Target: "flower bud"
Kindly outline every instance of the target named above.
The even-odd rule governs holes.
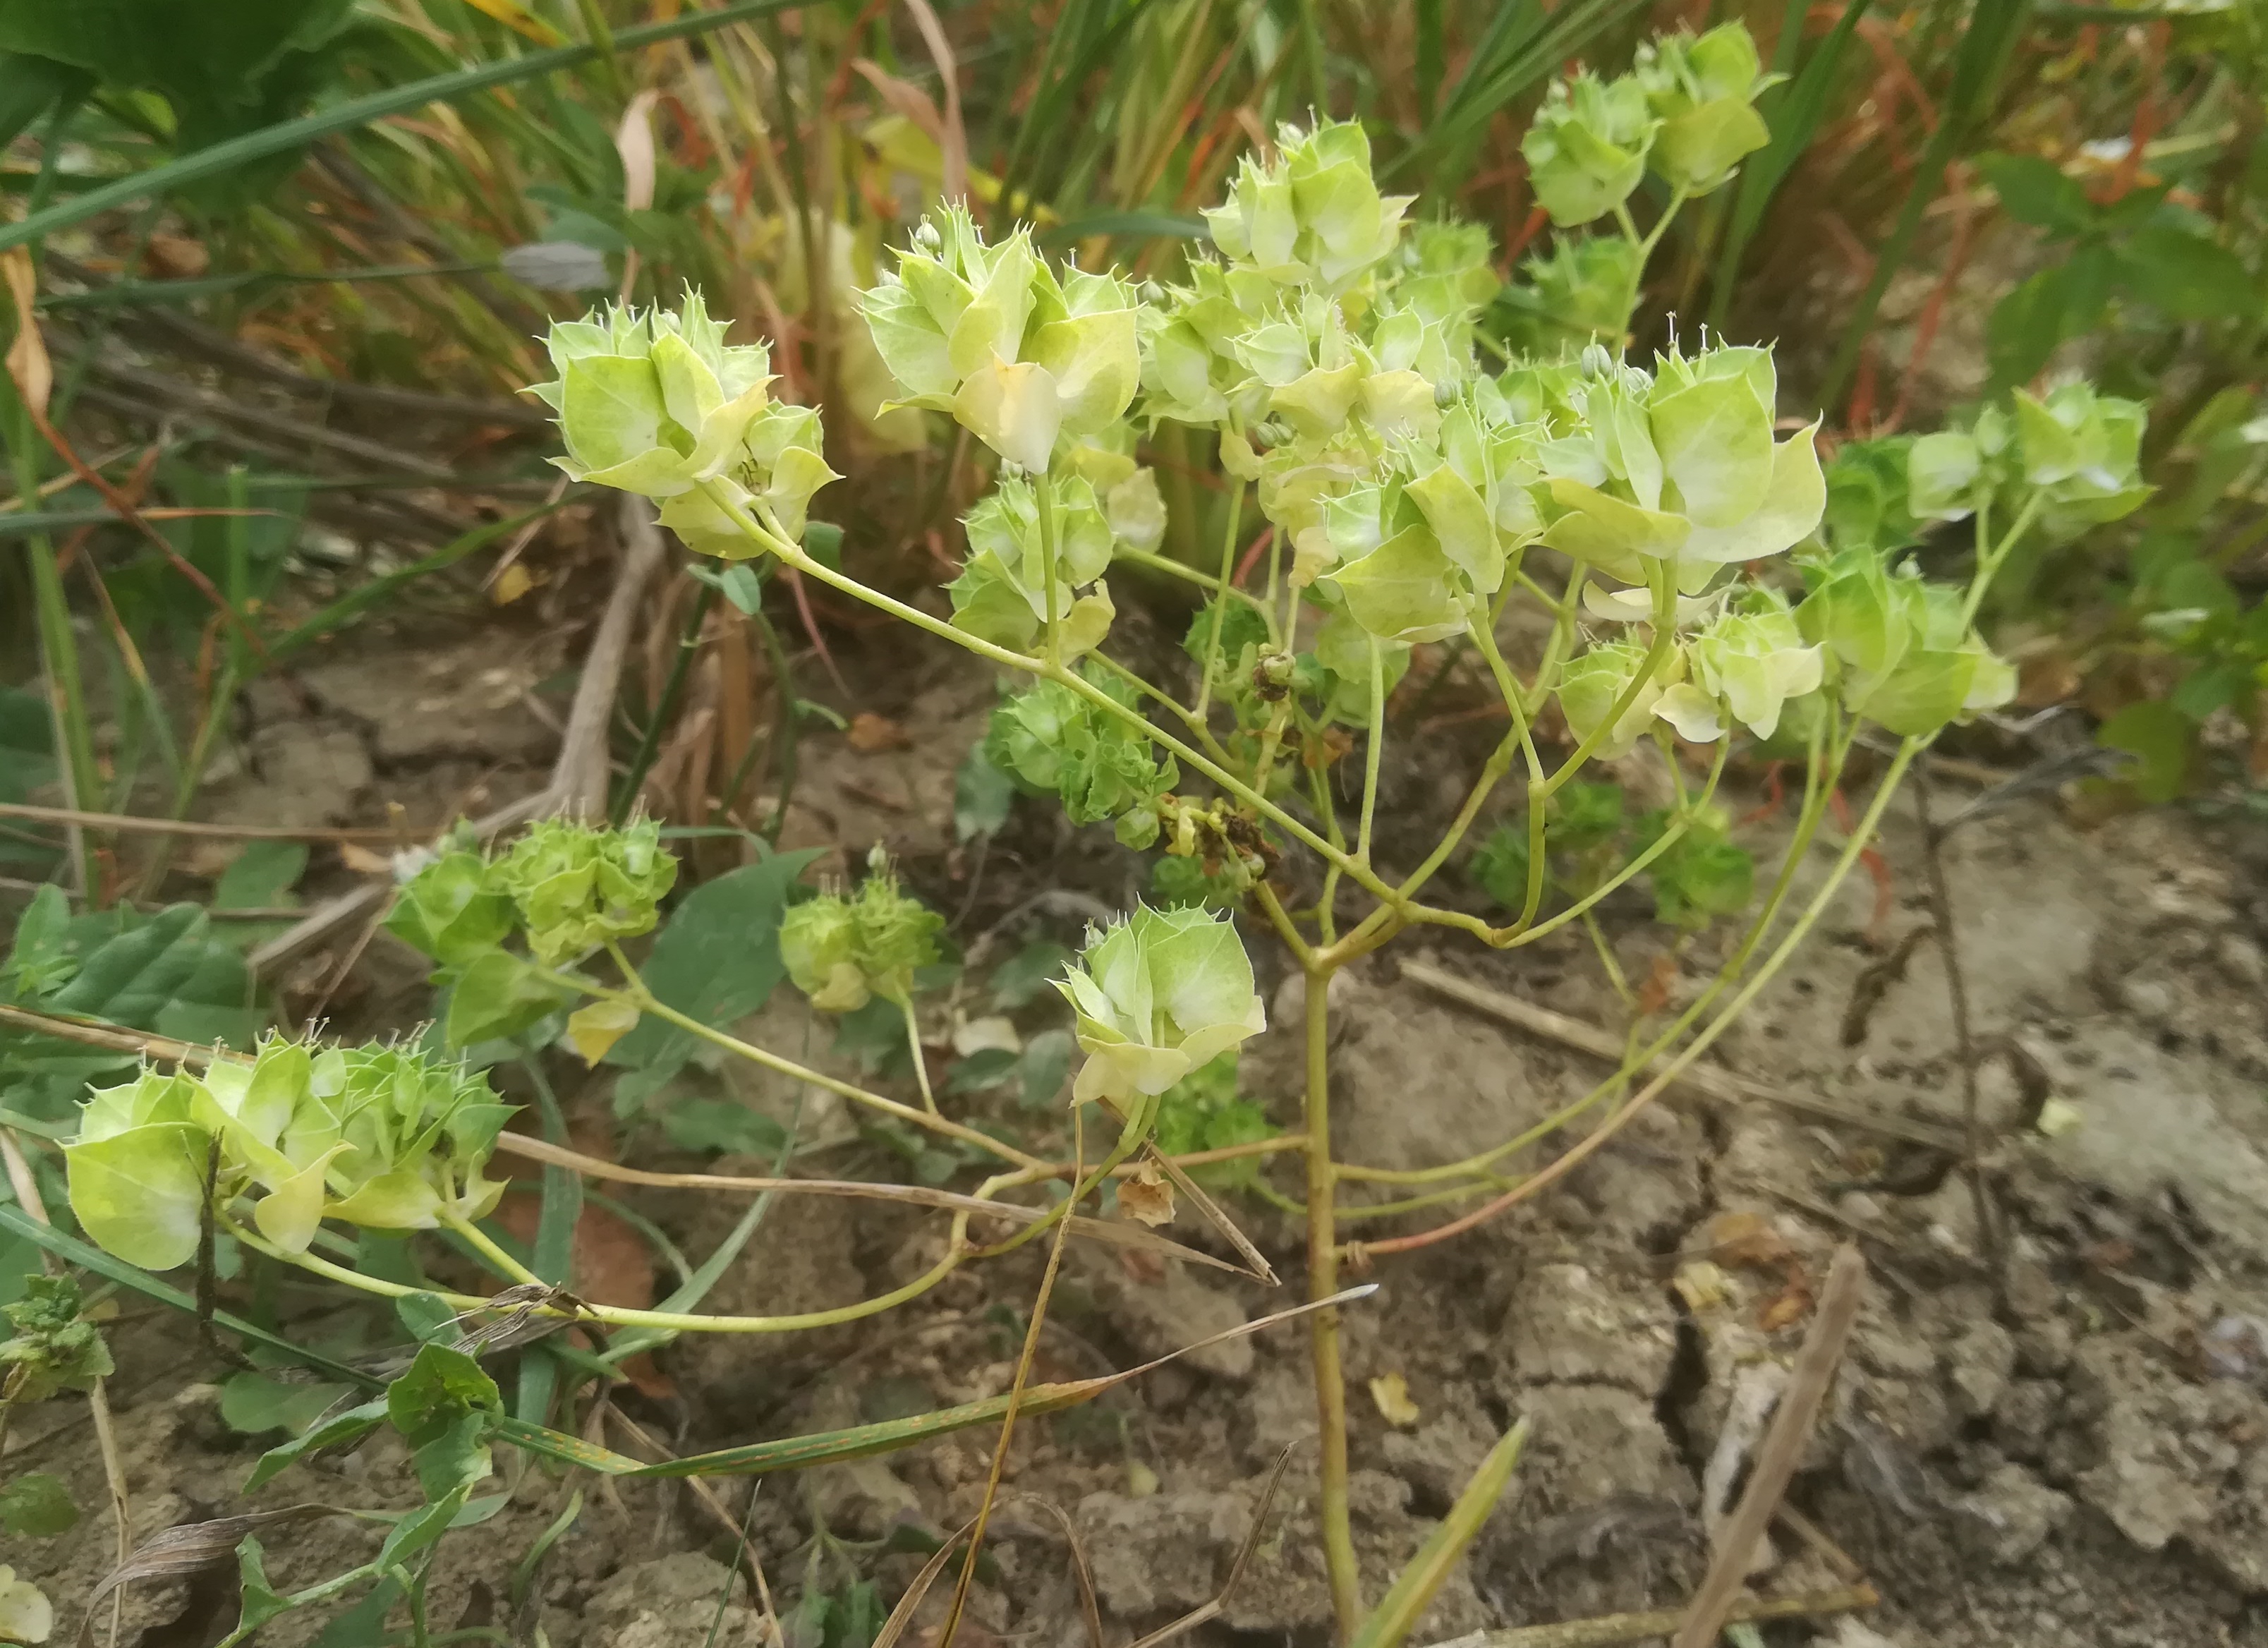
[[[490,870],[490,885],[512,899],[533,953],[547,965],[558,965],[611,940],[648,932],[657,923],[659,901],[674,883],[677,861],[659,846],[659,824],[647,818],[619,829],[598,829],[564,818],[538,820]]]

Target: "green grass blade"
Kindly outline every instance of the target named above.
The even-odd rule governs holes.
[[[1396,1578],[1376,1608],[1365,1619],[1352,1640],[1351,1648],[1394,1648],[1406,1638],[1496,1506],[1519,1460],[1530,1429],[1524,1416],[1497,1444],[1460,1495],[1454,1506]]]
[[[196,1301],[188,1293],[170,1286],[102,1250],[32,1218],[19,1204],[0,1203],[0,1229],[21,1236],[69,1262],[151,1299],[194,1316]],[[215,1310],[212,1321],[230,1332],[284,1354],[299,1362],[366,1388],[383,1383],[368,1373],[292,1342],[229,1312]]]
[[[416,561],[372,580],[328,605],[267,645],[271,659],[280,660],[325,634],[337,630],[405,585],[460,562],[486,544],[528,523],[544,518],[570,501],[563,497],[559,503],[544,504],[518,515],[475,527]]]
[[[407,113],[437,102],[453,102],[489,89],[578,66],[600,55],[600,47],[579,43],[453,71],[349,100],[331,108],[269,126],[94,188],[0,228],[0,250],[33,241],[117,206],[142,200],[395,114]],[[720,26],[799,7],[804,0],[742,0],[738,4],[622,31],[612,41],[616,52],[704,33]]]
[[[1067,244],[1094,236],[1173,239],[1204,239],[1209,232],[1203,219],[1197,216],[1139,210],[1094,213],[1040,231],[1034,238],[1038,243],[1050,246]]]

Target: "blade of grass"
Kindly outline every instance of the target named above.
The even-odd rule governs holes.
[[[1012,1406],[1023,1416],[1044,1415],[1079,1406],[1194,1351],[1369,1296],[1377,1284],[1366,1284],[1247,1322],[1125,1372],[1086,1379],[1026,1386],[1022,1391],[898,1420],[752,1445],[647,1465],[559,1431],[509,1418],[499,1423],[497,1438],[533,1453],[615,1476],[646,1478],[718,1475],[754,1475],[850,1460],[917,1445],[938,1436],[1002,1421]]]
[[[601,55],[597,45],[577,44],[441,74],[346,101],[331,108],[276,123],[99,187],[0,228],[0,250],[26,244],[117,207],[158,195],[391,116],[413,111],[436,102],[453,102],[496,87],[579,66]],[[622,31],[612,39],[616,52],[707,32],[733,23],[799,8],[805,0],[743,0],[738,4]]]
[[[1496,1506],[1516,1467],[1528,1435],[1529,1423],[1523,1416],[1498,1443],[1468,1483],[1449,1512],[1396,1578],[1391,1588],[1356,1633],[1351,1648],[1394,1648],[1406,1638]]]
[[[144,1297],[194,1317],[196,1303],[189,1294],[165,1284],[101,1250],[31,1217],[27,1210],[12,1203],[0,1203],[0,1229],[29,1240],[57,1257]],[[305,1365],[364,1387],[376,1387],[381,1382],[364,1372],[295,1343],[229,1312],[215,1310],[211,1320],[236,1335],[286,1355]]]

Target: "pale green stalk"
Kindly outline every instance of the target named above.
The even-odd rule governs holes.
[[[1241,517],[1245,484],[1241,479],[1233,486],[1226,505],[1226,523],[1223,530],[1220,564],[1204,654],[1200,666],[1200,686],[1194,713],[1201,723],[1208,712],[1226,607],[1224,599],[1232,586],[1238,530]]]

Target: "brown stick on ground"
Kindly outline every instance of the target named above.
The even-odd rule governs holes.
[[[1660,1637],[1676,1628],[1682,1615],[1676,1609],[1608,1615],[1587,1620],[1479,1632],[1437,1644],[1433,1648],[1608,1648],[1611,1644]],[[1879,1595],[1871,1586],[1859,1585],[1848,1589],[1775,1599],[1742,1599],[1734,1603],[1725,1616],[1728,1623],[1796,1618],[1869,1609],[1879,1604]]]
[[[1757,1455],[1750,1478],[1720,1536],[1708,1571],[1673,1642],[1673,1648],[1711,1648],[1748,1573],[1756,1546],[1784,1494],[1811,1433],[1849,1337],[1864,1291],[1867,1266],[1856,1245],[1845,1245],[1837,1250],[1830,1267],[1815,1319],[1794,1362],[1787,1385]]]
[[[656,523],[652,504],[640,497],[624,497],[618,519],[624,549],[615,585],[584,662],[550,781],[543,790],[474,821],[472,828],[483,841],[526,820],[552,815],[602,819],[607,808],[608,725],[637,611],[646,586],[665,561],[666,540]],[[247,960],[255,974],[321,941],[339,928],[373,911],[392,892],[391,881],[379,879],[325,902],[285,932],[253,949]]]

